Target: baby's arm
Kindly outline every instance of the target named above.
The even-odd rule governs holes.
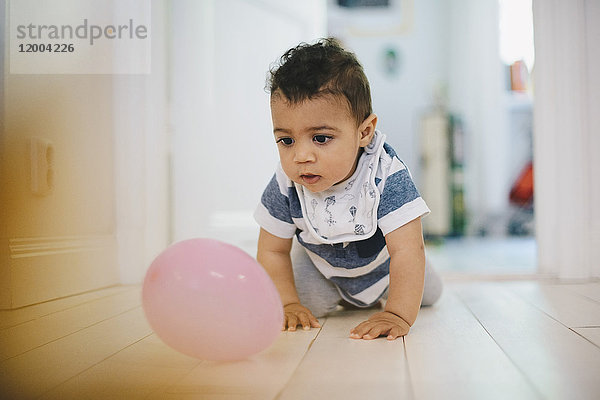
[[[305,329],[309,329],[312,327],[320,327],[320,325],[309,309],[301,305],[295,285],[290,253],[292,243],[292,239],[284,239],[273,235],[261,228],[260,231],[258,245],[257,260],[265,269],[274,283],[280,295],[284,309],[284,319],[283,330],[295,331],[297,325],[301,325]]]
[[[386,334],[390,340],[406,335],[416,319],[420,306],[423,292],[424,280],[425,258],[424,245],[420,217],[397,229],[385,236],[387,246],[390,257],[390,282],[385,311],[377,313],[351,330],[351,338],[373,339]]]

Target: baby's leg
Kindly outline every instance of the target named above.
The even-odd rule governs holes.
[[[291,252],[291,257],[293,268],[296,288],[302,305],[310,309],[314,316],[318,318],[322,317],[335,310],[341,298],[336,287],[321,274],[310,259],[304,248],[294,240]]]
[[[434,304],[439,298],[443,290],[443,283],[440,276],[433,268],[427,260],[425,268],[424,291],[421,306],[430,306]]]

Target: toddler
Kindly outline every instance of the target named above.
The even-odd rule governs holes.
[[[279,152],[280,162],[257,207],[255,217],[260,226],[257,259],[269,274],[278,290],[284,306],[284,328],[294,332],[297,326],[307,329],[320,326],[317,319],[336,309],[339,303],[361,308],[376,307],[385,298],[385,308],[351,330],[350,337],[357,339],[373,339],[383,335],[392,340],[407,334],[415,320],[421,305],[431,305],[439,298],[442,288],[441,280],[425,261],[424,246],[420,219],[430,211],[414,185],[408,170],[385,139],[385,135],[376,129],[377,117],[372,111],[369,83],[360,64],[353,53],[346,51],[333,39],[323,39],[314,44],[302,44],[286,52],[271,72],[268,84],[274,137]]]

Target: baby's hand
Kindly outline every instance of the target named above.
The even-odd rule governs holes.
[[[304,330],[308,330],[312,327],[317,328],[321,327],[317,319],[313,315],[309,309],[303,306],[299,303],[291,303],[284,306],[284,321],[283,325],[282,330],[295,331],[297,326],[297,325],[301,325]]]
[[[410,329],[410,325],[400,317],[390,312],[383,311],[372,315],[368,320],[363,322],[351,330],[350,337],[354,339],[365,339],[369,340],[386,335],[388,340],[393,340],[399,337],[406,335]]]

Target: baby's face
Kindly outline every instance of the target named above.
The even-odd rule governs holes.
[[[313,192],[321,192],[348,178],[354,173],[360,148],[368,145],[373,136],[374,126],[365,133],[364,123],[357,127],[355,119],[351,116],[347,103],[331,95],[324,96],[297,104],[290,104],[284,96],[276,93],[271,98],[271,109],[275,140],[276,140],[283,170],[290,179]]]

